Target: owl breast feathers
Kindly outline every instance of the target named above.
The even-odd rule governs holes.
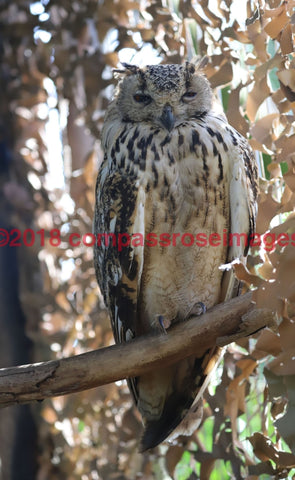
[[[246,140],[228,124],[224,116],[213,111],[212,104],[212,92],[208,81],[201,71],[202,67],[187,63],[183,65],[160,65],[141,68],[126,64],[118,71],[119,81],[115,95],[107,110],[102,135],[102,144],[105,156],[97,180],[94,230],[103,239],[95,246],[95,264],[98,281],[109,311],[116,342],[125,342],[133,338],[183,321],[237,294],[236,283],[231,273],[220,270],[220,266],[236,258],[243,259],[247,252],[247,239],[255,227],[257,188],[257,169],[253,154]],[[199,399],[221,352],[213,345],[203,356],[194,355],[175,364],[129,380],[129,386],[144,423],[141,451],[154,447],[164,440],[184,418],[195,399]],[[222,242],[211,244],[198,242],[197,238],[208,239],[211,233],[219,234]],[[223,242],[230,233],[241,234],[241,242]]]

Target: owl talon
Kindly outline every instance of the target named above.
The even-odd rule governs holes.
[[[159,315],[158,317],[158,321],[162,332],[163,333],[167,335],[167,331],[164,324],[164,317],[163,315]]]
[[[165,334],[167,334],[167,329],[170,327],[171,323],[171,322],[164,317],[165,316],[158,314],[160,315],[156,315],[158,323],[159,328],[160,326],[160,331]]]
[[[198,315],[198,316],[206,313],[206,305],[202,302],[197,302],[195,306],[196,310],[196,315]]]

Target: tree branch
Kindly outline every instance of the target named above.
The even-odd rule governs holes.
[[[164,367],[190,355],[201,356],[209,348],[215,345],[225,345],[237,339],[249,335],[266,326],[274,323],[274,315],[269,309],[256,310],[251,300],[251,292],[213,308],[203,315],[169,328],[167,335],[163,334],[141,337],[124,344],[116,345],[64,359],[29,365],[0,369],[0,406],[6,406],[18,403],[25,403],[54,396],[72,393],[92,388],[126,378],[140,375],[160,367]]]

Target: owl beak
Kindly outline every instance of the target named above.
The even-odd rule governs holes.
[[[175,119],[172,108],[169,104],[166,104],[163,109],[162,114],[160,118],[160,121],[165,128],[170,132],[171,132],[173,128],[175,123]]]

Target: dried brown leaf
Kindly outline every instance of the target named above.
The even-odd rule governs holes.
[[[283,29],[289,20],[291,18],[287,15],[285,10],[284,10],[277,16],[276,14],[273,18],[265,27],[264,30],[272,39],[275,39]]]
[[[258,272],[264,279],[269,280],[275,278],[275,274],[273,265],[272,264],[267,257],[266,259],[265,257],[264,263],[258,268]]]
[[[260,17],[253,22],[247,25],[247,29],[250,42],[254,45],[254,53],[257,58],[262,62],[267,62],[268,56],[266,49],[266,42],[267,36],[265,32],[262,30]]]
[[[222,36],[224,37],[228,37],[232,39],[234,39],[242,43],[246,44],[250,43],[249,36],[248,38],[247,32],[245,32],[241,31],[239,23],[236,21],[232,24],[233,25],[228,27],[222,32]]]
[[[201,0],[200,3],[202,6],[202,8],[207,18],[209,18],[213,27],[216,28],[220,28],[221,22],[221,16],[217,16],[213,11],[209,9],[208,4],[208,0]],[[219,9],[220,13],[222,12]]]
[[[279,307],[281,306],[280,301],[280,299],[278,299],[278,293],[276,289],[273,284],[266,284],[266,286],[263,286],[257,289],[253,292],[253,300],[258,308],[265,308],[266,304],[269,309],[279,312],[278,311]]]
[[[278,466],[282,468],[291,468],[295,467],[295,455],[291,454],[291,453],[279,451],[279,457]]]
[[[250,131],[251,135],[257,139],[261,144],[265,144],[268,148],[272,148],[273,134],[273,125],[275,120],[279,119],[279,113],[274,113],[266,116],[256,121],[252,127]]]
[[[174,474],[175,468],[178,462],[180,461],[183,454],[183,448],[179,446],[171,446],[168,451],[165,457],[166,469],[167,467],[168,472],[172,478],[174,478]]]
[[[295,94],[294,90],[289,87],[285,85],[280,81],[281,90],[289,102],[295,102]],[[280,109],[284,112],[288,112],[288,108],[286,106],[283,110],[282,108]],[[288,102],[285,102],[285,104],[288,104]]]
[[[249,128],[249,124],[242,115],[239,105],[240,105],[240,90],[246,85],[241,84],[231,91],[229,98],[228,104],[228,108],[226,114],[228,120],[230,124],[234,126],[242,135],[246,136],[248,132]]]
[[[293,467],[295,464],[295,457],[293,454],[277,450],[277,449],[274,445],[269,438],[258,432],[255,432],[249,439],[253,447],[253,451],[258,458],[263,461],[270,459],[274,461],[278,467]]]
[[[285,351],[289,351],[293,349],[293,350],[295,354],[295,341],[294,343],[295,335],[295,325],[294,321],[288,320],[283,320],[283,322],[279,325],[278,329],[280,336],[280,340],[282,348]]]
[[[274,235],[278,238],[280,234],[284,233],[289,235],[289,239],[294,240],[290,236],[291,235],[295,232],[295,213],[290,213],[283,223],[280,224],[272,228],[270,232],[276,234]],[[279,246],[287,246],[283,244]]]
[[[295,375],[295,354],[294,349],[293,347],[292,351],[287,351],[283,352],[276,357],[273,361],[268,364],[268,369],[272,371],[275,374],[279,376],[284,375]]]
[[[256,432],[250,438],[249,436],[249,440],[252,445],[254,454],[261,460],[264,461],[271,459],[276,462],[277,459],[278,461],[278,454],[276,449],[269,438],[265,437],[262,433]]]
[[[241,368],[241,373],[232,380],[228,386],[226,393],[226,402],[224,408],[224,415],[228,415],[230,417],[232,426],[233,438],[238,442],[237,436],[236,423],[236,419],[239,412],[245,412],[246,406],[245,394],[246,392],[246,385],[245,380],[249,377],[256,367],[257,365],[256,360],[248,359],[237,361],[237,367]]]
[[[224,85],[228,83],[232,80],[233,73],[232,66],[230,59],[224,59],[223,55],[223,60],[221,59],[220,58],[221,62],[218,67],[217,71],[215,70],[214,69],[214,73],[209,71],[208,73],[208,77],[210,81],[212,88],[216,88],[217,86]],[[217,56],[220,57],[222,56]]]
[[[281,0],[279,0],[278,5],[275,5],[271,6],[271,9],[267,9],[267,7],[264,11],[264,17],[267,18],[275,18],[277,17],[285,11],[286,9],[284,4],[279,5]]]
[[[264,329],[261,333],[255,347],[255,350],[261,351],[266,354],[271,354],[269,355],[277,356],[282,350],[281,348],[280,337],[269,329]]]
[[[282,176],[281,172],[281,168],[279,163],[275,162],[271,162],[271,163],[267,165],[267,169],[270,174],[271,174],[271,178],[277,178]]]
[[[236,275],[238,279],[244,282],[249,285],[252,285],[257,287],[261,285],[263,282],[263,280],[257,276],[253,274],[251,274],[245,266],[244,264],[240,263],[236,263],[232,265],[234,266],[233,267]]]
[[[212,458],[207,460],[206,460],[201,463],[200,476],[200,480],[210,480],[210,478],[212,471],[213,471],[216,459]]]
[[[277,75],[279,79],[284,85],[288,87],[294,92],[295,92],[295,69],[288,69],[290,70],[285,69],[277,72]]]
[[[266,154],[270,155],[274,152],[271,150],[266,148],[266,146],[257,141],[255,138],[250,138],[252,139],[249,139],[250,146],[251,146],[253,150],[261,151],[262,152]]]
[[[283,56],[293,52],[294,49],[292,33],[292,27],[290,23],[286,25],[281,34],[280,41],[281,48]]]
[[[271,414],[274,419],[276,419],[276,417],[281,416],[281,415],[285,410],[287,401],[283,398],[276,398],[272,403],[271,410]]]
[[[287,204],[291,200],[292,196],[292,191],[286,183],[281,200],[281,205],[283,206]]]
[[[268,230],[270,222],[275,215],[279,212],[280,208],[280,203],[273,199],[270,189],[267,194],[261,192],[261,197],[259,203],[258,214],[256,224],[257,226],[256,231],[258,234],[262,234]]]
[[[264,77],[259,80],[256,80],[255,84],[254,84],[253,88],[249,94],[247,99],[246,110],[248,116],[253,123],[254,122],[257,111],[259,107],[263,102],[270,94],[270,90],[268,86],[266,77]]]

